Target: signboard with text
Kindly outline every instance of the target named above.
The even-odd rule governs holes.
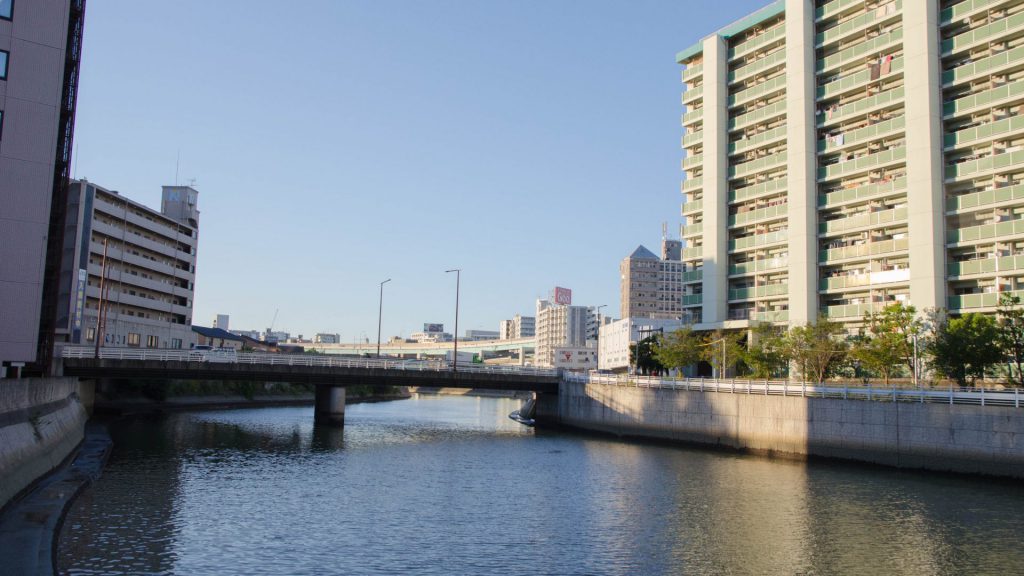
[[[439,333],[443,332],[443,324],[433,323],[425,323],[423,326],[423,332],[428,333]]]
[[[554,294],[554,300],[556,304],[570,306],[572,299],[572,293],[571,289],[560,287],[555,287]]]

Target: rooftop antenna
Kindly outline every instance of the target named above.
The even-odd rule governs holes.
[[[663,221],[662,226],[662,238],[663,240],[667,239],[668,233],[668,225],[667,221]]]
[[[179,179],[180,157],[180,147],[177,152],[176,162],[175,175],[175,186],[179,186]]]
[[[197,180],[196,178],[190,178],[189,181],[189,187],[194,188],[196,188],[195,187]]]

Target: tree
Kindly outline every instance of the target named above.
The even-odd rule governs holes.
[[[752,329],[751,342],[743,354],[743,362],[750,367],[753,378],[770,378],[784,373],[789,363],[785,353],[783,330],[770,324],[758,324]]]
[[[961,386],[966,385],[969,376],[973,385],[979,377],[983,377],[986,368],[1000,361],[1002,353],[997,343],[999,331],[993,317],[975,313],[969,313],[957,318],[950,319],[937,327],[935,335],[927,348],[933,359],[933,365],[942,374],[957,381]]]
[[[794,361],[803,379],[810,377],[817,383],[823,382],[828,375],[845,357],[848,346],[843,336],[843,326],[821,315],[816,322],[790,328],[784,340],[784,348],[787,357]]]
[[[652,335],[641,340],[636,344],[630,345],[630,362],[635,368],[637,374],[659,374],[664,371],[664,367],[653,354],[658,341],[658,336]]]
[[[710,363],[716,371],[719,377],[723,377],[726,371],[735,367],[744,354],[744,347],[740,342],[744,334],[738,332],[734,333],[729,333],[716,329],[702,349],[702,359]]]
[[[654,349],[654,357],[662,366],[668,369],[681,369],[699,362],[701,358],[703,340],[691,327],[687,326],[670,333],[659,339]]]
[[[854,339],[851,355],[862,363],[864,367],[882,376],[886,386],[892,375],[900,364],[905,364],[913,374],[914,368],[914,339],[922,332],[922,322],[915,317],[917,311],[911,306],[904,306],[900,301],[886,306],[880,313],[870,313],[865,316],[866,330],[862,329],[859,335]]]
[[[1018,386],[1024,385],[1024,308],[1020,308],[1021,300],[1019,296],[1003,293],[1001,295],[997,317],[999,334],[998,344],[1003,356],[1012,365],[1008,371],[1008,378],[1011,383]]]

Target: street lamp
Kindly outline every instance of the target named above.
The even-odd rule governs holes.
[[[457,371],[458,353],[457,342],[458,344],[458,323],[459,301],[459,294],[461,269],[451,269],[446,271],[446,273],[456,272],[457,276],[456,294],[455,317],[454,340],[453,363],[453,371]]]
[[[600,339],[601,317],[600,310],[608,305],[600,305],[596,307],[596,313],[597,323],[595,333],[595,339],[597,342],[597,348],[595,356],[595,363],[597,364],[597,368],[600,368],[599,362],[600,354],[600,347],[601,343]]]
[[[383,288],[384,284],[391,281],[390,278],[380,282],[379,312],[378,323],[377,346],[376,356],[379,360],[380,356],[381,331],[382,313],[382,306]]]

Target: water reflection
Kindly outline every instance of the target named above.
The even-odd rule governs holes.
[[[827,463],[775,461],[720,453],[624,443],[571,434],[535,432],[506,418],[521,402],[505,399],[422,396],[400,402],[349,406],[344,430],[314,426],[310,408],[283,408],[178,414],[155,420],[124,421],[114,426],[115,452],[103,477],[76,502],[62,536],[59,561],[64,574],[174,573],[179,574],[371,574],[418,573],[658,574],[1021,573],[1024,561],[1016,541],[1024,494],[1016,485]]]

